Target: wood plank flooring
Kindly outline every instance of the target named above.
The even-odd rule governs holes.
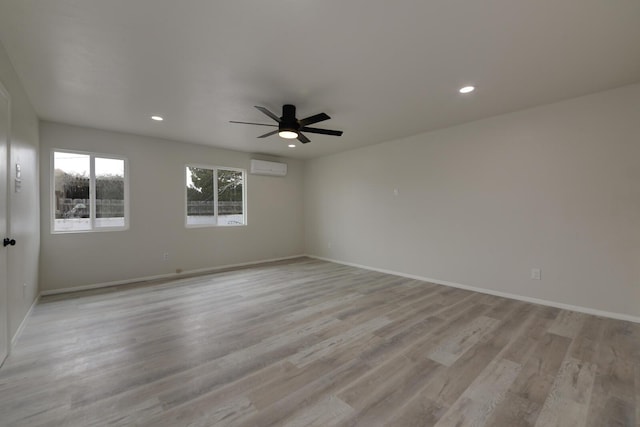
[[[34,310],[12,354],[0,370],[0,426],[384,426],[589,426],[640,426],[640,325],[521,302],[305,258],[171,281],[148,283],[43,298]]]

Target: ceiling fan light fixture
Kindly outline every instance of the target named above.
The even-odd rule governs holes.
[[[294,139],[298,137],[298,133],[296,131],[287,129],[284,129],[279,131],[279,136],[285,139]]]
[[[253,106],[262,113],[278,123],[277,125],[273,124],[258,123],[239,121],[229,121],[233,123],[245,124],[272,127],[278,128],[257,137],[264,138],[277,134],[282,138],[289,140],[296,139],[302,144],[306,144],[312,141],[304,135],[308,132],[311,133],[337,136],[341,136],[344,133],[341,131],[311,127],[309,126],[332,118],[325,113],[316,114],[302,119],[297,119],[295,106],[291,104],[285,104],[282,108],[282,116],[280,117],[266,108],[259,106]],[[293,148],[290,144],[289,147]]]

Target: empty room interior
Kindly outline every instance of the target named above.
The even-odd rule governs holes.
[[[640,1],[571,0],[513,1],[328,1],[0,0],[0,369],[0,426],[559,426],[640,426]]]

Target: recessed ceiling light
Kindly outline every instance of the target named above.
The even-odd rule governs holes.
[[[290,148],[294,148],[297,146],[294,144],[289,144],[288,147]]]
[[[151,119],[155,121],[162,121],[165,119],[162,117],[157,115],[153,115],[152,117],[151,115]]]
[[[475,88],[474,86],[466,86],[459,89],[460,94],[461,93],[464,94],[472,92],[476,89]]]

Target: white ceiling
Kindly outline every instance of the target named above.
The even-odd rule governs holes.
[[[640,81],[640,0],[314,0],[0,0],[0,38],[21,78],[36,111],[42,119],[255,152],[302,158],[311,158]],[[269,128],[230,124],[228,120],[270,122],[252,106],[262,105],[279,114],[282,103],[292,103],[298,106],[298,118],[326,111],[333,118],[316,126],[345,131],[342,137],[307,134],[313,142],[290,150],[279,136],[255,139]],[[477,92],[463,97],[456,90],[467,83],[477,85]],[[167,117],[161,124],[148,119],[152,113]]]

